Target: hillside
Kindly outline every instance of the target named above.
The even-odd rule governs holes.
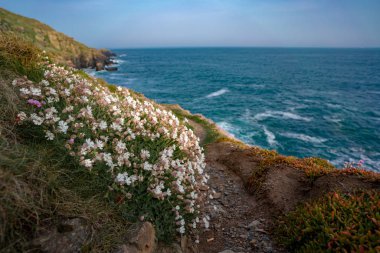
[[[0,252],[114,252],[165,253],[303,252],[380,252],[380,174],[363,170],[359,165],[351,164],[346,168],[338,170],[327,161],[319,158],[301,158],[284,156],[273,151],[247,145],[231,137],[210,120],[200,115],[194,115],[177,105],[161,105],[129,89],[115,86],[90,76],[80,70],[59,64],[48,57],[28,39],[21,38],[14,34],[5,33],[0,39]]]
[[[18,15],[1,8],[0,9],[0,32],[11,32],[31,42],[42,50],[44,50],[50,54],[57,62],[78,68],[84,68],[89,67],[94,68],[103,69],[105,65],[109,63],[109,58],[112,54],[109,50],[103,49],[97,50],[99,49],[90,48],[68,36],[62,33],[56,31],[51,27],[36,20]]]

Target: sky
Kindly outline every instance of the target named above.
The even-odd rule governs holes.
[[[58,0],[0,0],[0,7],[25,16],[34,18],[92,47],[120,48],[151,47],[237,47],[241,46],[248,47],[380,47],[380,0]]]

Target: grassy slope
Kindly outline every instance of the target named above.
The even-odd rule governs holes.
[[[107,59],[105,54],[110,53],[106,50],[99,50],[87,47],[87,46],[62,33],[56,31],[49,26],[42,23],[36,20],[18,15],[1,8],[0,9],[0,31],[14,33],[26,40],[31,42],[42,50],[44,50],[51,54],[56,60],[62,63],[77,67],[82,67],[93,66],[94,60],[103,61]]]
[[[18,127],[15,121],[17,113],[24,105],[17,95],[12,87],[11,82],[17,77],[25,75],[31,79],[38,80],[42,75],[35,63],[41,52],[31,45],[12,36],[6,42],[4,37],[0,37],[0,204],[0,247],[2,252],[21,252],[32,249],[31,241],[41,229],[57,224],[62,217],[84,217],[95,231],[93,238],[84,245],[84,250],[99,252],[108,252],[123,241],[128,223],[122,217],[104,198],[104,188],[109,186],[103,184],[98,178],[85,173],[60,150],[55,146],[42,143],[24,136],[22,129]]]

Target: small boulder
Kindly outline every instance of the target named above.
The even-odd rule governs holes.
[[[150,222],[144,222],[140,223],[136,223],[130,226],[127,232],[126,237],[127,242],[125,244],[121,245],[117,253],[153,253],[156,247],[155,230],[153,226]]]
[[[58,226],[45,231],[38,237],[32,241],[33,246],[40,248],[41,252],[52,253],[63,253],[80,252],[82,247],[91,234],[91,229],[86,220],[79,218],[74,218],[70,219],[66,219],[60,222]]]

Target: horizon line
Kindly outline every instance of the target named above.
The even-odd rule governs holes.
[[[124,47],[104,47],[111,50],[132,49],[224,49],[234,49],[243,48],[250,49],[248,48],[278,49],[380,49],[380,46],[365,46],[361,47],[357,46],[348,47],[340,46],[128,46]]]

